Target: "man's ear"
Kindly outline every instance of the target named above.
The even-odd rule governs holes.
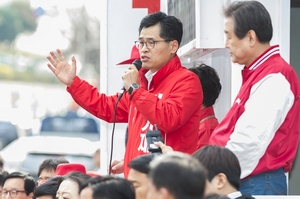
[[[33,192],[31,192],[27,197],[27,198],[32,199],[33,199]]]
[[[173,40],[169,42],[169,44],[171,48],[171,53],[175,54],[178,50],[179,49],[179,45],[177,40]]]
[[[257,40],[257,36],[254,30],[249,30],[246,36],[248,40],[250,46],[252,47],[257,43],[255,42],[259,42]]]
[[[224,173],[220,173],[215,176],[217,179],[217,185],[218,189],[222,189],[227,183],[227,177]]]
[[[165,188],[160,188],[159,192],[161,193],[162,197],[162,198],[166,199],[173,198],[173,197],[169,191]]]

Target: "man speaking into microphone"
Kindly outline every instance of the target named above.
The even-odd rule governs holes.
[[[135,43],[139,51],[142,67],[139,71],[133,64],[129,66],[122,76],[124,84],[125,92],[118,102],[119,94],[109,96],[99,91],[85,81],[76,76],[76,60],[74,56],[70,65],[60,50],[57,50],[58,57],[53,51],[47,58],[49,61],[48,66],[61,82],[67,86],[67,90],[78,104],[86,110],[99,118],[108,122],[114,122],[115,107],[117,103],[116,122],[121,123],[128,123],[128,140],[126,148],[124,160],[117,165],[112,165],[112,173],[118,173],[124,170],[124,175],[127,179],[129,169],[128,164],[131,160],[145,153],[149,153],[147,143],[146,136],[147,132],[151,131],[160,132],[163,142],[175,150],[191,154],[196,150],[201,106],[203,98],[201,84],[199,78],[185,67],[182,66],[179,58],[176,54],[181,42],[183,33],[183,29],[181,21],[173,16],[169,16],[162,12],[156,12],[146,16],[141,20],[139,28],[139,37]]]

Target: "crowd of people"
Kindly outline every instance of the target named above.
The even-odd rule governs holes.
[[[238,159],[230,150],[225,147],[207,145],[202,147],[191,155],[182,152],[174,151],[163,145],[163,154],[157,153],[150,153],[139,156],[130,161],[128,178],[125,178],[113,175],[103,175],[87,172],[83,164],[77,163],[69,163],[69,161],[63,158],[58,158],[54,159],[50,158],[44,160],[40,165],[38,171],[38,180],[34,179],[30,174],[21,171],[17,171],[9,173],[2,169],[0,173],[0,190],[2,198],[34,199],[142,199],[171,198],[177,199],[184,198],[198,199],[205,198],[228,198],[253,199],[251,195],[243,194],[239,191],[241,170]]]
[[[3,175],[2,190],[2,197],[21,198],[67,198],[96,199],[128,199],[154,199],[161,198],[165,199],[238,198],[253,198],[253,195],[287,195],[286,172],[290,171],[296,154],[299,138],[300,86],[296,71],[280,56],[279,45],[269,45],[273,35],[272,21],[267,9],[259,1],[234,1],[224,9],[225,23],[225,45],[233,62],[244,66],[242,73],[242,85],[231,108],[222,120],[218,121],[214,114],[213,106],[222,88],[218,74],[213,68],[204,64],[190,69],[184,67],[176,53],[180,46],[183,30],[181,21],[175,17],[159,12],[149,14],[142,19],[139,28],[139,38],[135,43],[143,66],[138,70],[134,64],[130,64],[122,76],[125,91],[111,96],[106,95],[76,75],[76,58],[72,57],[72,64],[68,63],[60,49],[50,52],[48,67],[66,87],[76,103],[95,116],[107,122],[119,122],[128,123],[126,147],[124,159],[115,161],[109,166],[113,174],[125,173],[123,178],[117,175],[90,175],[82,168],[78,171],[68,163],[60,163],[50,170],[51,176],[42,176],[43,170],[39,171],[39,183],[23,172],[15,172]],[[159,132],[163,141],[154,143],[163,153],[149,153],[146,136],[153,131]],[[63,173],[56,171],[62,166]]]

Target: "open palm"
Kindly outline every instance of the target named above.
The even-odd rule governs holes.
[[[46,64],[49,68],[57,77],[61,82],[68,86],[71,85],[72,82],[76,75],[76,60],[74,56],[72,58],[72,63],[71,65],[66,61],[64,56],[60,49],[57,49],[56,51],[59,57],[56,56],[55,52],[51,51],[50,53],[47,57],[50,63]]]

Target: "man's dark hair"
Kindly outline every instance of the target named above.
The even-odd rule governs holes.
[[[146,28],[159,24],[161,29],[160,30],[160,37],[166,40],[177,40],[178,44],[179,47],[182,39],[183,31],[183,29],[182,22],[174,16],[170,16],[164,13],[159,11],[148,15],[144,17],[141,21],[139,28],[139,34],[143,28]]]
[[[208,174],[208,180],[211,182],[214,177],[220,173],[221,173],[225,174],[230,184],[238,190],[240,186],[240,180],[241,170],[239,162],[235,154],[227,148],[225,147],[210,145],[208,145],[201,148],[191,155],[195,158],[207,168]]]
[[[9,174],[4,178],[4,179],[2,183],[2,188],[4,184],[5,184],[6,180],[14,178],[20,178],[24,180],[24,189],[26,192],[27,197],[29,194],[33,192],[36,186],[36,182],[35,182],[34,178],[27,173],[23,172],[13,172]]]
[[[88,175],[88,174],[80,172],[74,171],[71,172],[63,176],[59,182],[59,185],[62,181],[66,180],[70,180],[73,181],[78,184],[78,194],[80,194],[81,187],[85,184],[85,182],[91,178],[92,177]]]
[[[149,154],[147,154],[139,156],[131,161],[128,166],[130,168],[142,173],[147,174],[149,173],[150,167],[149,165],[150,163],[154,158],[157,154],[153,153]]]
[[[2,187],[3,181],[5,178],[9,173],[6,171],[1,169],[0,172],[0,184]]]
[[[4,166],[4,160],[2,156],[0,154],[0,168],[1,170]]]
[[[52,178],[51,178],[41,185],[36,188],[33,193],[33,194],[35,198],[48,195],[51,195],[53,199],[54,199],[56,198],[56,194],[59,187],[59,183],[61,180],[62,176],[57,176]]]
[[[226,18],[232,17],[234,25],[234,33],[239,39],[243,39],[245,37],[249,30],[253,30],[256,33],[258,40],[262,43],[270,42],[272,38],[273,34],[273,30],[271,18],[269,13],[262,3],[255,1],[236,1],[231,4],[226,8],[224,10],[224,14]]]
[[[199,161],[187,154],[179,152],[170,152],[165,154],[159,155],[150,163],[150,171],[148,176],[150,180],[157,190],[163,188],[167,189],[174,199],[179,199],[183,198],[188,199],[195,199],[202,198],[204,194],[205,187],[206,181],[206,170]]]
[[[226,195],[225,195],[217,193],[208,193],[210,194],[206,194],[204,198],[205,199],[231,199]]]
[[[215,69],[205,64],[202,64],[198,66],[193,68],[189,68],[189,70],[195,73],[199,78],[202,86],[203,94],[203,102],[202,104],[206,107],[214,105],[217,98],[218,98],[222,88],[220,81],[220,79]]]
[[[93,196],[92,194],[93,199],[135,199],[135,191],[133,186],[131,182],[124,178],[113,176],[101,176],[97,177],[94,177],[87,180],[85,184],[81,187],[81,190],[87,187],[91,187],[93,191]]]
[[[69,161],[62,157],[60,157],[55,159],[49,158],[45,159],[41,164],[39,167],[38,174],[38,178],[43,170],[49,171],[53,171],[51,170],[55,171],[58,165],[58,164],[65,163],[69,163]]]

